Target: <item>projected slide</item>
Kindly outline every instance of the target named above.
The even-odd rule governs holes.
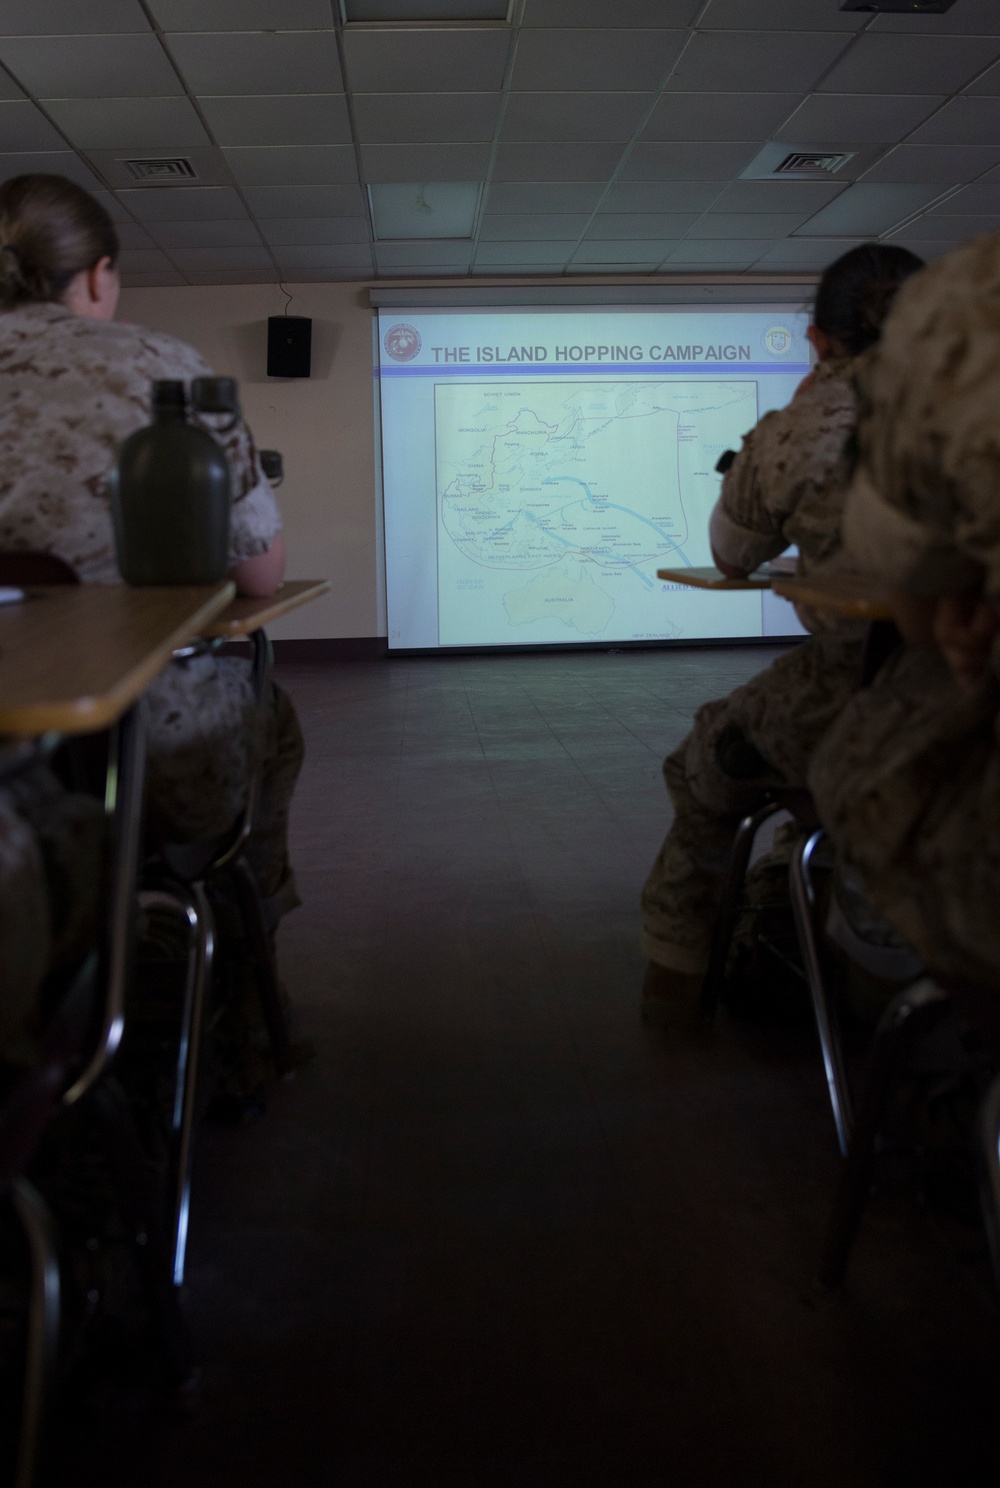
[[[657,566],[708,563],[707,518],[717,494],[716,460],[757,420],[757,383],[677,381],[575,383],[555,381],[489,387],[480,383],[435,385],[435,426],[439,506],[439,638],[442,646],[519,640],[539,621],[564,626],[567,640],[597,640],[613,626],[615,636],[646,637]],[[477,569],[498,570],[510,581],[501,591],[475,588]],[[469,605],[470,592],[482,595],[479,605]]]
[[[655,309],[634,310],[379,311],[379,362],[389,643],[392,649],[605,643],[796,634],[800,630],[790,606],[762,592],[711,593],[658,579],[656,570],[709,564],[708,520],[721,483],[714,466],[723,450],[735,448],[766,410],[786,404],[809,367],[805,314],[788,309]]]

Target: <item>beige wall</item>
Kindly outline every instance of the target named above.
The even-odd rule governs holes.
[[[278,494],[289,547],[289,577],[330,577],[332,593],[273,628],[275,638],[372,636],[384,634],[379,519],[376,502],[372,362],[372,320],[367,291],[356,284],[328,283],[289,287],[294,296],[287,312],[313,318],[312,377],[307,380],[275,380],[265,377],[266,317],[285,313],[285,298],[274,285],[131,289],[122,292],[120,316],[172,334],[198,347],[217,372],[239,378],[245,414],[259,446],[281,449],[285,457],[286,478]]]

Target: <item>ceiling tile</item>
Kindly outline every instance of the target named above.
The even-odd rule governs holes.
[[[507,28],[420,30],[397,28],[390,30],[348,30],[343,37],[350,88],[359,93],[427,92],[448,93],[460,84],[463,91],[488,92],[498,91],[503,83],[510,37]]]
[[[582,261],[576,261],[567,265],[565,272],[569,274],[586,275],[593,277],[602,277],[612,275],[636,275],[654,273],[659,269],[659,261],[621,264],[617,263],[594,264]]]
[[[946,95],[959,88],[977,74],[995,57],[1000,46],[977,37],[936,37],[923,35],[879,34],[871,32],[857,38],[850,49],[818,86],[824,92],[873,94],[884,93]]]
[[[915,32],[936,34],[961,33],[967,35],[1000,35],[1000,14],[994,0],[957,0],[951,11],[945,15],[915,14],[879,15],[872,20],[873,29],[878,31]]]
[[[909,144],[991,146],[1000,144],[1000,97],[955,97],[915,132]]]
[[[538,143],[534,144],[503,144],[498,148],[493,173],[494,180],[535,181],[595,180],[605,181],[617,165],[621,155],[621,147],[615,144]]]
[[[25,95],[23,91],[14,81],[4,69],[0,68],[0,99],[7,101],[25,101]]]
[[[864,240],[839,238],[825,239],[786,238],[762,255],[755,266],[765,268],[823,269]]]
[[[939,195],[937,186],[858,183],[850,186],[831,203],[820,210],[798,231],[800,235],[828,237],[840,235],[880,235]]]
[[[480,242],[476,254],[476,265],[490,264],[499,265],[520,263],[543,264],[562,266],[576,247],[576,239],[560,242],[535,243],[530,241],[520,242]]]
[[[67,150],[39,152],[0,152],[0,181],[16,175],[38,172],[63,175],[89,190],[100,188],[103,184],[74,152]]]
[[[956,243],[964,242],[973,237],[1000,231],[1000,211],[993,215],[946,216],[933,213],[927,214],[910,223],[898,234],[892,236]]]
[[[936,207],[931,209],[933,213],[958,214],[1000,213],[1000,183],[983,182],[970,185],[963,188]]]
[[[621,240],[637,241],[662,239],[675,240],[682,238],[699,220],[699,213],[617,213],[601,212],[594,219],[587,232],[588,239],[608,241]]]
[[[258,241],[256,245],[217,247],[174,248],[170,250],[170,258],[183,273],[189,270],[265,269],[273,267],[268,250]]]
[[[44,35],[117,34],[148,32],[151,27],[137,0],[43,0],[3,0],[0,16],[0,34],[40,36]]]
[[[617,182],[613,185],[601,205],[604,212],[702,212],[712,204],[725,187],[725,181],[672,181],[653,180]]]
[[[183,148],[210,144],[209,138],[190,101],[185,97],[143,98],[122,98],[51,100],[46,106],[56,122],[80,149],[154,150],[162,147]]]
[[[155,249],[157,245],[153,238],[140,226],[130,221],[116,222],[115,228],[118,239],[122,249]]]
[[[328,185],[306,186],[286,186],[246,189],[245,196],[251,210],[260,218],[363,216],[366,210],[366,198],[361,188],[356,184],[349,186]]]
[[[345,96],[341,94],[295,94],[278,96],[201,97],[199,103],[218,143],[224,146],[285,146],[352,145],[352,136]]]
[[[757,80],[762,85],[752,91],[773,92],[776,81],[780,83],[781,91],[801,94],[809,89],[849,42],[845,34],[821,32],[782,33],[741,31],[699,31],[684,52],[667,85],[669,91],[750,91],[750,83]]]
[[[669,92],[661,95],[641,137],[643,141],[726,141],[761,140],[771,136],[800,102],[800,95],[791,93],[693,93]]]
[[[801,213],[735,213],[709,212],[698,222],[697,237],[703,239],[778,238],[795,231],[806,220],[806,215]]]
[[[774,238],[739,241],[714,239],[694,240],[689,238],[677,245],[667,262],[672,269],[680,262],[690,265],[740,269],[750,265],[774,246]]]
[[[491,141],[495,132],[502,94],[498,93],[453,92],[443,93],[355,94],[353,100],[359,140],[363,144],[441,142],[449,141],[468,142]]]
[[[0,38],[0,59],[23,86],[40,98],[133,97],[178,95],[184,89],[155,35],[139,35]]]
[[[405,265],[433,264],[450,266],[456,269],[467,270],[472,256],[473,246],[470,242],[424,240],[419,242],[380,243],[375,246],[376,260],[380,268],[390,268]]]
[[[189,281],[177,271],[168,266],[160,273],[121,274],[121,284],[123,289],[154,287],[186,287]]]
[[[274,256],[282,273],[291,274],[304,270],[317,270],[361,272],[364,276],[371,272],[372,262],[371,252],[367,245],[303,245],[299,246],[286,246],[274,249]]]
[[[675,60],[685,39],[684,31],[661,30],[559,29],[526,30],[520,34],[511,87],[519,91],[602,90],[646,90],[659,87]]]
[[[510,5],[508,0],[342,0],[341,8],[348,24],[391,22],[413,24],[415,20],[421,23],[434,22],[468,23],[473,22],[506,22]]]
[[[157,244],[167,250],[178,248],[260,247],[260,236],[250,218],[236,219],[181,221],[161,221],[149,225],[150,234]]]
[[[939,258],[963,246],[962,242],[946,242],[938,240],[918,239],[903,236],[892,239],[895,244],[908,249],[922,259],[929,261]]]
[[[161,157],[183,156],[193,167],[195,179],[205,186],[231,185],[232,175],[222,154],[215,146],[173,146],[169,145],[156,146],[155,155]],[[150,152],[142,150],[137,152],[126,147],[121,147],[116,150],[90,148],[85,152],[88,159],[108,184],[117,190],[123,190],[132,186],[134,179],[127,168],[126,161],[134,154],[145,155]],[[165,186],[160,185],[149,189],[170,192],[178,189],[171,185]]]
[[[473,265],[471,272],[475,275],[485,276],[491,278],[505,279],[515,275],[521,278],[529,276],[551,276],[555,271],[552,265],[518,263],[500,267],[488,264],[477,264]]]
[[[716,143],[703,145],[691,143],[673,144],[641,143],[632,148],[621,174],[623,180],[716,180],[733,177],[757,154],[759,143]]]
[[[968,85],[965,91],[972,95],[981,96],[1000,96],[1000,62],[988,69],[982,77],[977,81]]]
[[[124,249],[119,260],[119,268],[123,276],[128,274],[165,272],[171,270],[173,266],[168,258],[157,248],[144,249]]]
[[[845,190],[846,182],[796,181],[779,182],[763,181],[734,181],[721,191],[713,207],[715,211],[778,213],[797,211],[808,213],[818,210]]]
[[[279,284],[279,272],[273,269],[187,270],[185,276],[186,282],[195,286],[267,284]]]
[[[199,95],[260,95],[343,92],[343,86],[334,31],[278,33],[231,32],[218,34],[179,33],[170,35],[167,43],[191,90]]]
[[[366,218],[356,217],[265,219],[258,219],[259,227],[266,241],[273,246],[337,245],[363,243],[369,243],[369,233]]]
[[[65,140],[34,104],[27,101],[0,102],[0,140],[6,150],[26,151],[57,150],[65,148]]]
[[[503,141],[628,141],[653,101],[653,93],[601,92],[519,92],[509,94],[503,122],[502,137]]]
[[[112,192],[104,189],[96,189],[91,193],[105,209],[115,224],[126,224],[131,220],[124,206]]]
[[[969,147],[921,146],[899,145],[889,152],[866,173],[864,178],[866,182],[907,182],[950,185],[968,182],[1000,162],[1000,148],[991,149]]]
[[[365,179],[370,183],[392,183],[412,181],[474,181],[486,179],[491,149],[490,144],[448,144],[408,145],[404,144],[364,146],[362,151]]]
[[[356,157],[352,146],[332,146],[328,147],[227,147],[222,152],[236,180],[247,187],[288,185],[356,184],[357,179]]]
[[[605,0],[527,0],[522,27],[606,27],[610,15],[620,28],[651,27],[682,28],[692,24],[705,0],[614,0],[613,10]]]
[[[246,219],[246,210],[236,190],[230,187],[185,187],[181,188],[135,188],[119,190],[116,194],[119,201],[142,222]]]
[[[634,263],[659,262],[674,250],[677,242],[675,238],[632,242],[620,239],[608,240],[586,240],[576,250],[573,261],[577,263]]]
[[[492,213],[515,213],[590,212],[596,207],[604,188],[604,182],[570,182],[494,182],[489,189],[487,208]]]
[[[267,31],[279,28],[282,32],[329,28],[332,22],[330,0],[151,0],[150,7],[163,30],[188,32]]]
[[[483,217],[480,230],[480,241],[565,240],[578,237],[584,230],[589,220],[589,214],[540,213],[534,214],[488,215]]]
[[[749,5],[746,0],[711,0],[707,12],[699,18],[699,29],[742,29],[750,27],[764,30],[791,31],[798,29],[827,32],[858,30],[870,18],[862,13],[843,12],[833,0],[755,0]]]
[[[816,93],[806,98],[800,107],[773,135],[779,140],[802,144],[829,143],[851,144],[894,143],[903,138],[943,102],[943,97],[896,94],[880,95]]]

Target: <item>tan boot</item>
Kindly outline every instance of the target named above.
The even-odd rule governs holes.
[[[690,1028],[697,1022],[700,997],[704,982],[703,973],[689,973],[667,968],[650,961],[645,970],[642,989],[642,1019],[653,1026],[677,1029]]]

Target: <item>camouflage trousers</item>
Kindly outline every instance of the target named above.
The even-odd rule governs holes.
[[[287,838],[290,804],[305,751],[301,731],[292,703],[285,692],[273,682],[265,705],[259,708],[253,694],[250,663],[241,659],[207,654],[172,663],[149,688],[149,742],[147,776],[147,815],[151,832],[162,841],[189,842],[223,836],[243,810],[252,772],[261,770],[262,780],[254,827],[246,851],[272,924],[300,902],[289,860]]]
[[[710,702],[697,711],[692,732],[664,763],[664,776],[674,813],[673,821],[642,892],[643,950],[648,959],[670,969],[696,974],[705,970],[726,866],[740,818],[762,803],[769,787],[804,787],[811,755],[858,685],[863,639],[853,630],[813,635],[726,698]]]
[[[262,768],[262,783],[254,829],[245,850],[262,895],[266,918],[271,926],[300,902],[289,860],[287,836],[290,804],[303,756],[303,738],[291,700],[275,685],[265,707],[259,709],[252,694],[249,664],[238,659],[207,656],[172,665],[149,689],[148,819],[153,833],[173,842],[222,836],[232,825],[245,803],[251,769]],[[67,791],[49,768],[38,766],[0,789],[0,1057],[22,1062],[31,1057],[40,990],[45,977],[77,963],[95,938],[100,910],[105,822],[102,803],[94,797]]]
[[[807,779],[839,854],[859,872],[872,904],[934,972],[995,984],[1000,972],[1000,685],[992,673],[971,693],[960,691],[942,658],[929,648],[905,647],[889,660],[870,685],[851,700],[815,754]]]

